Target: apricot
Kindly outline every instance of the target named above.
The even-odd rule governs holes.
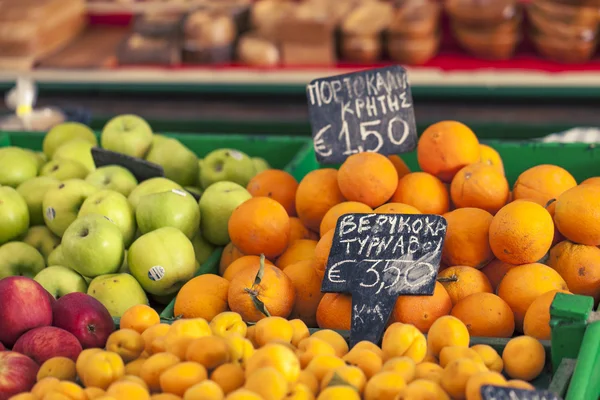
[[[150,400],[150,395],[146,389],[138,384],[133,382],[124,381],[115,382],[106,390],[106,395],[111,396],[119,400]]]
[[[387,360],[383,366],[382,370],[394,372],[400,375],[404,379],[405,383],[409,383],[415,378],[416,370],[416,363],[412,358],[403,356],[401,357],[395,357]]]
[[[144,380],[152,392],[156,392],[160,390],[160,377],[162,373],[171,367],[181,362],[179,358],[173,354],[164,352],[150,356],[142,365],[139,372],[140,377]]]
[[[335,386],[333,387],[329,387],[322,391],[317,398],[317,400],[337,400],[341,399],[348,400],[360,400],[360,396],[357,391],[353,388],[348,386]]]
[[[332,345],[325,341],[316,337],[308,337],[300,342],[296,351],[300,364],[302,368],[306,368],[312,359],[319,355],[335,355],[335,350]]]
[[[358,348],[355,347],[342,358],[349,365],[355,366],[361,369],[367,378],[369,379],[376,374],[382,369],[382,364],[383,364],[381,356],[370,350]]]
[[[459,346],[448,346],[441,349],[439,356],[439,365],[443,368],[452,361],[461,358],[468,358],[474,361],[480,362],[485,364],[481,356],[473,349],[467,347]]]
[[[248,360],[246,364],[246,379],[256,370],[265,367],[272,367],[279,371],[289,383],[293,383],[297,381],[300,371],[300,363],[293,351],[286,347],[279,344],[270,343],[256,351]]]
[[[183,400],[222,400],[224,397],[224,393],[220,386],[216,383],[210,380],[205,380],[187,389],[183,397]]]
[[[398,395],[395,399],[396,400],[450,400],[449,396],[448,396],[437,382],[429,381],[425,379],[417,379],[408,384]]]
[[[501,372],[503,371],[504,365],[503,361],[500,355],[496,351],[495,349],[488,345],[482,344],[471,346],[471,349],[477,352],[488,369],[492,371]]]
[[[125,363],[137,359],[145,349],[144,341],[140,333],[132,329],[119,329],[114,332],[108,337],[106,345],[106,350],[119,354]]]
[[[477,374],[471,377],[468,381],[466,387],[466,396],[467,400],[482,400],[481,391],[481,387],[485,385],[504,386],[506,383],[506,379],[499,372],[491,371],[485,371]]]
[[[254,340],[258,347],[261,347],[270,342],[279,341],[290,343],[293,336],[293,328],[287,319],[275,316],[273,317],[268,317],[260,320],[256,323],[255,328]]]
[[[207,379],[207,373],[206,369],[203,365],[193,362],[188,361],[177,364],[170,367],[160,374],[159,381],[161,392],[171,393],[182,397],[188,389],[197,384]]]
[[[344,338],[337,332],[330,329],[322,329],[312,334],[311,338],[312,337],[318,338],[323,340],[330,344],[335,350],[338,357],[343,357],[349,350],[348,344]]]
[[[77,373],[75,362],[69,358],[65,357],[52,357],[43,363],[37,373],[37,381],[47,377],[54,377],[60,380],[75,381]]]
[[[457,346],[468,347],[470,339],[470,336],[467,328],[462,321],[455,317],[451,316],[442,316],[433,323],[428,333],[428,341],[427,339],[428,348],[433,355],[437,357],[445,346]]]
[[[364,400],[394,399],[406,386],[406,383],[400,374],[392,371],[383,371],[372,377],[367,384],[364,391]]]
[[[167,324],[162,323],[160,324],[154,325],[146,329],[142,334],[142,338],[144,342],[144,351],[148,353],[148,354],[152,354],[152,345],[155,339],[160,337],[164,337],[170,329],[171,326]]]
[[[224,338],[217,336],[207,336],[193,340],[189,345],[186,352],[186,360],[196,362],[203,365],[207,370],[212,370],[225,363],[230,362],[230,351],[227,342]]]
[[[382,344],[382,349],[384,356],[384,360],[388,360],[394,357],[406,356],[412,359],[417,363],[421,362],[425,357],[427,350],[427,342],[424,335],[413,325],[398,323],[394,323],[387,328],[383,337]]]
[[[114,382],[121,378],[125,373],[124,363],[120,356],[116,353],[105,351],[101,351],[90,355],[87,361],[82,368],[83,372],[80,376],[81,380],[86,387],[97,387],[105,390]]]
[[[245,366],[250,357],[254,354],[255,350],[251,342],[247,339],[238,334],[234,333],[229,333],[225,338],[229,348],[230,354],[230,360],[234,363]]]
[[[292,327],[293,332],[291,340],[291,344],[296,347],[298,347],[299,343],[304,339],[310,336],[309,330],[307,326],[302,320],[298,319],[294,319],[289,321],[289,322]]]
[[[245,375],[244,371],[240,365],[231,363],[226,363],[216,368],[211,374],[210,379],[219,385],[225,395],[226,395],[238,389],[244,385],[245,381]]]
[[[452,361],[445,367],[441,377],[440,383],[443,389],[454,399],[464,399],[466,395],[466,386],[469,379],[473,376],[481,372],[485,372],[488,370],[483,363],[466,358],[461,358]]]
[[[321,391],[331,386],[349,385],[355,388],[360,393],[362,393],[367,381],[366,376],[360,368],[353,366],[343,366],[334,370],[330,370],[323,378],[321,381]]]
[[[320,383],[328,373],[346,365],[344,361],[340,358],[334,355],[321,355],[313,358],[306,368],[306,370],[312,373],[316,378]]]
[[[209,325],[213,334],[213,335],[223,337],[227,334],[232,332],[240,334],[242,336],[246,336],[247,329],[247,325],[242,319],[241,315],[234,312],[228,311],[219,314],[214,317],[211,321]]]
[[[192,340],[200,337],[209,336],[212,334],[211,328],[206,320],[202,318],[193,318],[189,319],[181,319],[174,322],[165,336],[165,350],[175,355],[181,359],[185,357],[187,347]]]
[[[272,367],[265,367],[254,370],[251,374],[248,375],[244,388],[253,392],[261,396],[265,400],[278,400],[283,398],[288,391],[288,383],[283,375],[276,369]]]
[[[504,363],[504,372],[511,378],[531,381],[540,375],[544,367],[546,354],[543,345],[535,338],[528,336],[520,336],[509,340],[502,353],[502,359]]]
[[[435,363],[431,362],[422,362],[416,366],[415,371],[415,380],[424,379],[432,382],[439,383],[441,382],[441,377],[443,372],[443,368],[439,365]]]

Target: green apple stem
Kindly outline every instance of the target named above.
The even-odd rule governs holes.
[[[271,316],[268,310],[263,302],[258,298],[259,294],[258,287],[261,283],[262,279],[264,275],[265,263],[265,258],[264,254],[260,254],[260,264],[259,269],[255,278],[252,288],[245,288],[244,290],[250,295],[254,305],[258,311],[268,317]]]

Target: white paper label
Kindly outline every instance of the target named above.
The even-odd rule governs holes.
[[[155,281],[159,281],[164,277],[165,273],[165,269],[161,266],[156,265],[150,268],[148,272],[148,276],[150,280]]]

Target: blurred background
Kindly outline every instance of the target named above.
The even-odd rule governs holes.
[[[575,127],[600,126],[600,58],[597,52],[600,0],[300,0],[0,0],[0,90],[7,95],[21,77],[35,90],[35,107],[56,107],[64,112],[59,118],[80,120],[99,130],[114,114],[134,113],[146,118],[156,131],[310,135],[304,86],[312,79],[391,64],[402,64],[408,70],[419,128],[443,119],[455,119],[470,125],[480,137],[511,139],[534,138]],[[0,107],[0,129],[16,129],[14,116],[21,101],[13,94]],[[55,123],[56,114],[32,128]]]

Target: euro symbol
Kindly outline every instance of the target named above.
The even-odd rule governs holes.
[[[329,157],[332,153],[332,149],[326,145],[326,143],[323,137],[328,130],[331,129],[331,123],[320,130],[315,136],[313,140],[315,152],[322,157]]]

